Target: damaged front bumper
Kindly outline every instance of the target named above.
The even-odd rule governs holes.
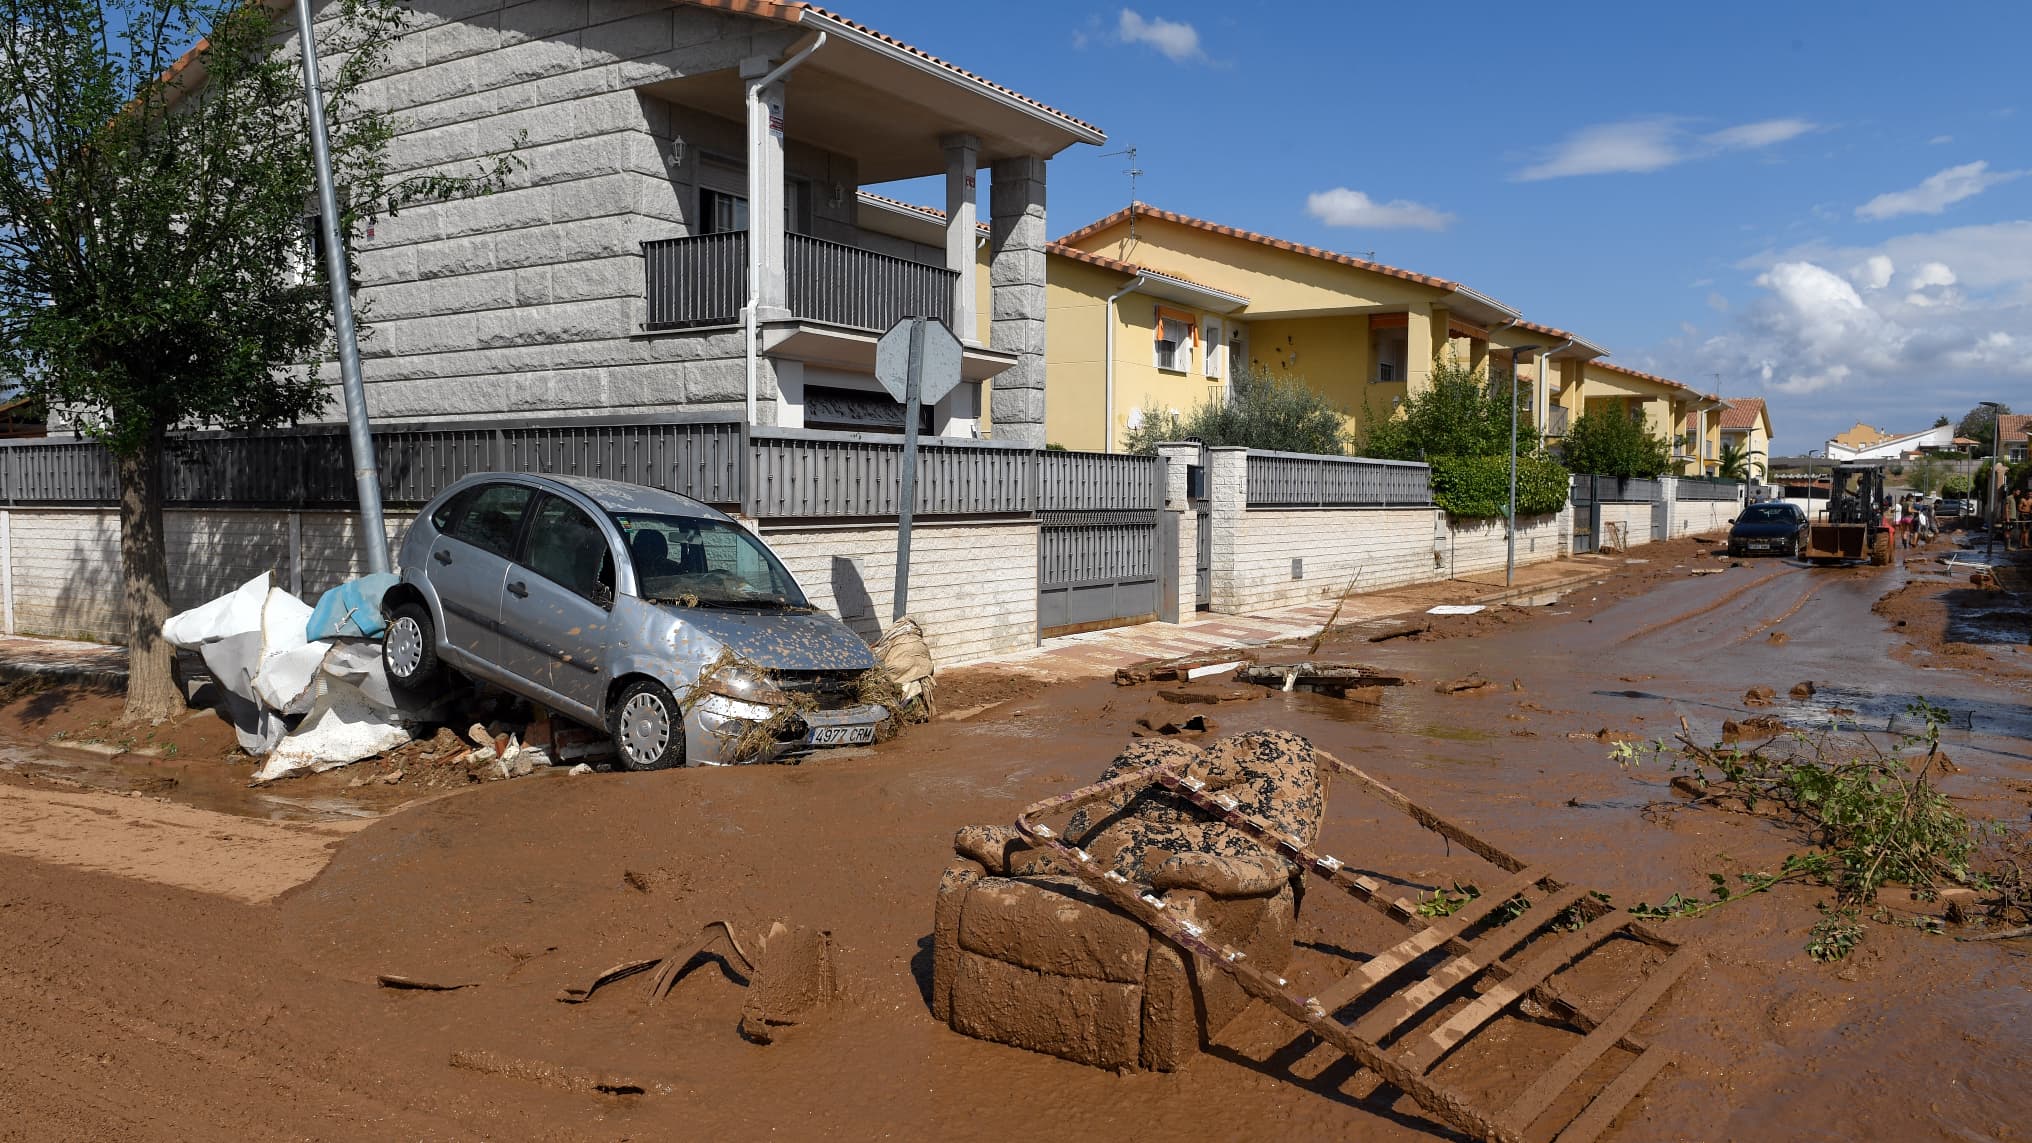
[[[777,761],[832,747],[870,744],[875,740],[876,727],[890,716],[886,707],[878,704],[864,704],[828,710],[810,710],[785,718],[780,707],[709,694],[696,701],[685,715],[687,765],[722,765]]]

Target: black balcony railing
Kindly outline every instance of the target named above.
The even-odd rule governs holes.
[[[952,322],[954,271],[796,234],[786,235],[784,268],[788,308],[795,317],[850,328],[881,331],[904,316],[926,316]],[[746,299],[747,233],[732,232],[643,243],[649,330],[665,330],[736,322]],[[972,331],[955,331],[965,338]]]

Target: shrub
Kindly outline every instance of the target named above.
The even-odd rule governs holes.
[[[1147,416],[1141,425],[1128,431],[1123,438],[1124,451],[1145,455],[1154,454],[1159,443],[1193,440],[1211,446],[1236,446],[1267,450],[1328,455],[1345,455],[1347,443],[1344,411],[1299,379],[1239,367],[1234,371],[1227,400],[1212,396],[1183,415],[1160,413]]]
[[[1361,455],[1385,459],[1421,461],[1439,457],[1504,456],[1507,462],[1512,417],[1508,381],[1492,380],[1483,370],[1470,370],[1456,359],[1436,361],[1427,386],[1409,397],[1399,414],[1365,408]],[[1518,453],[1536,453],[1539,442],[1528,416],[1518,418]]]
[[[1570,471],[1603,476],[1651,478],[1666,472],[1672,468],[1669,442],[1650,433],[1643,423],[1631,418],[1618,408],[1586,414],[1574,420],[1560,445],[1561,460]]]
[[[1501,518],[1507,516],[1509,497],[1509,462],[1507,456],[1442,456],[1431,461],[1434,502],[1457,518]],[[1517,509],[1519,517],[1557,513],[1566,504],[1570,479],[1568,470],[1548,457],[1536,454],[1517,457]]]

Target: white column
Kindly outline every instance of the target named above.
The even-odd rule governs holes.
[[[979,139],[970,135],[954,135],[941,140],[946,160],[946,268],[959,274],[953,286],[951,331],[966,344],[978,344],[977,287],[977,183]]]
[[[1196,609],[1198,590],[1198,513],[1189,496],[1188,468],[1199,460],[1200,446],[1196,443],[1168,443],[1159,445],[1158,451],[1165,464],[1162,510],[1171,513],[1175,518],[1177,545],[1174,568],[1166,571],[1177,583],[1175,612],[1159,615],[1162,621],[1176,623],[1191,618]]]
[[[752,161],[747,172],[748,240],[753,245],[758,275],[758,319],[779,320],[789,316],[785,272],[785,200],[784,130],[785,93],[783,80],[762,88],[748,108]],[[767,75],[776,62],[768,57],[752,57],[741,61],[742,80],[749,82]]]
[[[4,633],[11,635],[16,632],[15,603],[11,533],[11,511],[0,510],[0,599],[4,599]]]

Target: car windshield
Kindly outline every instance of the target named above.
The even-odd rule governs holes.
[[[763,544],[739,525],[699,518],[621,512],[613,517],[623,534],[635,569],[639,594],[648,599],[698,605],[804,609],[809,605],[792,576]]]
[[[1747,522],[1777,521],[1788,520],[1792,517],[1789,510],[1786,506],[1779,505],[1753,506],[1743,514],[1742,519]]]

